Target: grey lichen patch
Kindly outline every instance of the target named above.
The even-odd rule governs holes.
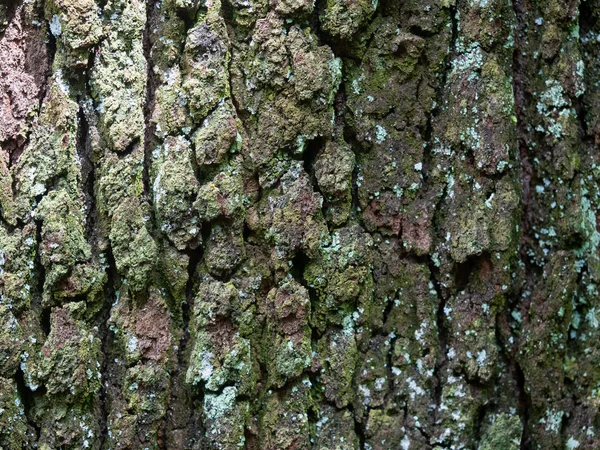
[[[318,420],[314,425],[315,447],[325,450],[354,450],[360,448],[360,443],[355,431],[355,423],[351,412],[348,409],[338,410],[330,406],[326,405],[320,408]]]
[[[192,29],[188,33],[183,54],[182,66],[182,88],[187,96],[190,114],[197,121],[204,119],[215,107],[221,100],[229,96],[228,68],[229,54],[229,43],[223,19],[213,11],[209,11],[205,17]]]
[[[363,232],[360,226],[352,224],[332,233],[331,240],[328,244],[321,245],[316,256],[307,266],[304,273],[304,278],[310,288],[315,290],[317,301],[313,308],[312,326],[319,330],[323,330],[331,323],[342,325],[348,313],[354,314],[354,304],[358,310],[353,320],[360,326],[365,325],[371,327],[373,318],[371,308],[371,297],[372,279],[371,272],[372,254],[371,247],[373,243],[371,236]],[[343,304],[347,308],[351,306],[350,311],[344,311]]]
[[[257,20],[265,16],[269,8],[270,0],[235,0],[231,1],[233,21],[240,30],[246,31],[254,25]],[[291,3],[295,5],[296,3]]]
[[[248,339],[235,330],[235,324],[230,321],[229,316],[241,303],[238,292],[232,283],[224,283],[207,277],[201,284],[195,299],[193,315],[191,326],[191,337],[193,344],[189,365],[186,374],[186,382],[192,385],[201,385],[208,391],[217,392],[228,384],[234,383],[236,387],[236,392],[245,395],[253,391],[257,380],[257,367],[254,354]]]
[[[219,164],[225,161],[228,154],[238,150],[241,143],[241,136],[238,130],[239,125],[236,120],[231,103],[229,102],[223,102],[202,122],[202,126],[196,131],[192,137],[192,142],[194,143],[196,160],[198,165],[204,165]]]
[[[98,125],[102,136],[113,151],[122,152],[143,139],[144,121],[143,107],[145,103],[147,62],[144,57],[142,37],[146,21],[146,2],[117,0],[108,2],[103,11],[106,36],[102,44],[102,50],[95,60],[90,76],[90,85],[97,108],[99,119]]]
[[[354,321],[350,315],[344,319],[343,329],[328,332],[317,344],[317,352],[322,366],[321,377],[325,390],[324,395],[329,401],[334,402],[337,408],[342,408],[351,403],[355,395],[355,387],[353,383],[359,357],[355,336]]]
[[[508,450],[517,450],[520,446],[523,429],[523,424],[518,416],[501,413],[489,427],[482,438],[479,448],[482,450],[492,450],[501,448]]]
[[[504,179],[495,183],[493,190],[487,194],[476,186],[468,186],[461,180],[457,180],[450,190],[447,199],[449,210],[448,219],[443,229],[447,233],[445,241],[442,241],[441,246],[448,249],[453,260],[459,263],[466,261],[469,256],[480,254],[485,251],[502,251],[507,250],[516,237],[514,224],[518,215],[519,197],[514,184],[510,181]]]
[[[140,363],[128,369],[125,378],[125,387],[123,396],[127,406],[128,410],[133,412],[130,418],[136,420],[142,418],[139,428],[143,430],[143,425],[158,422],[163,419],[167,411],[167,383],[168,375],[163,367],[157,365],[145,363]]]
[[[499,356],[499,352],[495,336],[496,331],[494,325],[496,319],[497,311],[504,306],[503,298],[499,296],[493,297],[488,293],[473,293],[469,295],[463,291],[454,298],[449,299],[445,306],[445,317],[448,322],[448,328],[452,333],[454,337],[448,352],[451,357],[449,363],[450,367],[460,368],[465,372],[469,379],[479,379],[483,382],[487,382],[496,375],[495,371]]]
[[[363,26],[368,23],[378,7],[378,0],[363,0],[355,2],[348,2],[341,0],[328,0],[325,9],[319,18],[325,31],[336,37],[343,39],[349,39]]]
[[[268,379],[268,386],[280,387],[284,385],[287,380],[297,377],[311,364],[311,337],[309,324],[310,302],[307,290],[301,285],[294,281],[286,281],[280,286],[271,290],[267,296],[262,312],[266,318],[266,331],[263,344],[264,358],[269,368]]]
[[[379,244],[379,253],[374,264],[374,271],[377,275],[374,281],[375,295],[378,301],[383,300],[382,304],[391,306],[383,327],[386,337],[382,344],[390,345],[389,373],[385,375],[393,385],[396,392],[405,398],[404,404],[408,415],[424,419],[428,414],[426,405],[418,400],[434,391],[432,376],[440,357],[439,344],[439,328],[437,323],[438,299],[430,281],[431,273],[426,265],[403,259],[398,254],[398,243]]]
[[[0,415],[0,445],[7,450],[17,450],[32,444],[23,402],[18,392],[16,382],[9,378],[0,377],[0,411],[3,411]]]
[[[229,450],[244,448],[245,444],[244,426],[248,412],[248,401],[236,401],[237,388],[230,386],[226,386],[220,394],[206,394],[204,401],[204,412],[208,429],[205,435],[210,449]]]
[[[327,219],[332,221],[336,225],[342,225],[349,217],[352,198],[351,190],[352,184],[352,176],[355,166],[355,157],[348,145],[343,142],[339,143],[333,142],[327,142],[326,146],[317,156],[314,165],[315,176],[320,190],[324,196],[325,200],[331,204],[327,211]]]
[[[71,199],[66,191],[62,189],[48,193],[43,199],[35,212],[34,218],[42,222],[41,230],[40,259],[45,269],[44,294],[44,301],[49,304],[54,300],[91,293],[90,302],[94,299],[94,295],[101,291],[105,275],[99,267],[94,267],[91,262],[91,248],[85,237],[85,224],[81,204]]]
[[[272,261],[276,267],[287,267],[287,263],[298,251],[302,251],[311,256],[317,253],[322,240],[327,233],[326,226],[321,212],[322,198],[319,194],[314,192],[308,176],[300,163],[290,160],[287,172],[282,175],[277,186],[263,199],[249,210],[248,225],[251,230],[261,233],[265,239],[273,244]]]
[[[451,83],[458,83],[454,91],[459,94],[450,100],[450,107],[453,112],[453,120],[446,124],[445,136],[449,143],[456,148],[460,146],[474,153],[474,165],[480,170],[488,174],[502,173],[511,165],[515,151],[513,90],[511,80],[495,55],[489,55],[476,44],[454,59]]]
[[[165,234],[178,250],[197,247],[201,238],[201,225],[196,211],[193,205],[197,195],[199,187],[190,159],[192,155],[189,142],[182,137],[169,137],[159,149],[153,153],[152,172],[153,179],[152,183],[153,205],[156,211],[157,227]]]
[[[47,19],[50,24],[50,30],[59,46],[54,64],[58,67],[64,64],[65,66],[82,68],[87,65],[89,52],[92,47],[99,42],[103,31],[98,5],[92,0],[54,0],[44,4]]]
[[[23,218],[30,216],[40,197],[53,188],[55,183],[61,185],[74,200],[79,198],[80,167],[76,148],[77,116],[78,108],[77,104],[69,98],[68,92],[63,89],[59,77],[55,75],[49,87],[49,92],[43,105],[38,122],[32,131],[30,142],[19,159],[18,163],[11,168],[13,180],[16,187],[15,203],[16,217]]]
[[[11,232],[0,224],[0,303],[9,307],[16,312],[29,309],[34,292],[35,282],[35,264],[37,239],[36,226],[30,223],[21,229]]]
[[[8,306],[0,305],[0,323],[1,327],[0,338],[0,376],[10,376],[15,372],[19,365],[22,348],[24,342],[22,329],[15,317]]]
[[[478,410],[477,406],[478,402],[477,394],[463,376],[455,376],[448,372],[443,374],[443,386],[439,406],[438,404],[439,419],[442,425],[434,437],[435,441],[452,448],[458,448],[467,446],[471,443],[474,443],[474,436],[472,430],[465,425],[472,422],[476,416]]]

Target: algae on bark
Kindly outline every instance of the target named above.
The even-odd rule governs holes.
[[[13,0],[0,4],[0,448],[12,449],[437,449],[594,449],[600,420],[599,322],[600,235],[598,230],[600,114],[600,0],[270,0]]]

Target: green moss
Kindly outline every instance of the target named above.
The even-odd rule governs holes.
[[[0,376],[10,376],[15,372],[19,365],[20,358],[24,340],[21,327],[8,306],[0,305],[0,336]]]
[[[376,11],[378,4],[378,0],[365,0],[351,3],[335,0],[328,0],[325,9],[324,14],[320,16],[320,20],[324,29],[332,35],[344,39],[350,39],[360,28],[366,24]]]
[[[249,210],[248,224],[251,229],[259,233],[274,246],[271,255],[274,264],[278,269],[287,271],[288,263],[299,250],[310,256],[315,256],[322,241],[327,234],[326,226],[321,213],[322,198],[319,194],[314,192],[308,176],[302,167],[302,163],[295,161],[288,161],[281,166],[287,167],[287,171],[281,177],[277,186],[255,206]]]
[[[235,387],[228,386],[223,389],[222,394],[207,394],[204,399],[204,412],[208,429],[205,435],[211,448],[222,450],[244,449],[245,445],[245,440],[244,427],[248,413],[248,403],[245,401],[236,401],[237,391]]]
[[[0,445],[7,450],[18,450],[32,444],[28,435],[27,416],[26,418],[23,401],[18,393],[16,381],[6,378],[0,377],[0,413]]]
[[[260,426],[259,444],[262,448],[288,450],[310,447],[309,421],[307,413],[310,405],[310,381],[306,378],[295,383],[283,392],[267,391],[263,400],[263,409],[259,420]]]
[[[17,312],[29,309],[35,283],[35,264],[37,237],[35,224],[29,224],[20,229],[10,232],[0,224],[0,299],[2,303],[13,308]]]
[[[353,381],[359,358],[355,337],[354,320],[349,316],[344,319],[343,329],[329,332],[317,343],[319,361],[321,359],[323,368],[321,373],[321,377],[325,388],[325,397],[330,401],[334,402],[337,408],[342,408],[351,403],[355,397],[356,393]]]
[[[79,183],[80,179],[79,164],[76,148],[77,115],[78,107],[76,103],[70,99],[58,75],[50,80],[49,93],[42,107],[38,126],[34,127],[30,139],[30,144],[26,147],[17,164],[11,169],[13,181],[17,187],[15,194],[15,216],[22,219],[30,216],[40,197],[52,188],[55,183],[67,191],[69,196],[74,199],[79,198]]]
[[[359,318],[359,323],[369,323],[371,311],[369,298],[372,280],[370,272],[372,238],[363,232],[359,226],[352,224],[333,233],[330,242],[321,246],[317,257],[308,264],[304,273],[304,278],[310,288],[315,290],[318,302],[314,306],[312,322],[312,326],[322,330],[330,323],[342,324],[348,313],[354,311],[354,306],[348,311],[347,307],[356,302],[365,315]],[[346,308],[340,308],[344,304]]]
[[[228,153],[232,153],[237,150],[241,143],[241,137],[238,131],[239,122],[237,123],[232,106],[229,102],[225,102],[217,107],[202,123],[202,125],[194,134],[192,139],[195,149],[196,161],[198,165],[202,165],[221,164],[226,158]]]
[[[240,220],[244,218],[243,191],[244,191],[240,160],[235,158],[229,165],[224,167],[212,180],[200,186],[194,207],[198,212],[198,216],[201,222],[208,222],[220,218]]]
[[[347,145],[343,142],[339,144],[332,142],[328,142],[323,150],[318,154],[314,164],[315,176],[320,190],[328,202],[334,203],[340,205],[333,210],[330,205],[327,211],[327,218],[337,225],[344,223],[350,216],[352,175],[355,165],[355,158],[353,153]]]
[[[243,236],[243,231],[240,227],[223,227],[219,225],[214,225],[211,229],[210,236],[206,244],[205,263],[208,270],[211,274],[221,277],[231,274],[245,258],[246,254]]]
[[[151,171],[153,178],[153,203],[156,213],[157,227],[165,234],[178,250],[197,247],[201,240],[201,227],[199,223],[197,213],[193,205],[199,189],[199,184],[197,180],[190,160],[192,156],[189,142],[182,137],[176,138],[168,137],[159,152],[154,152]]]
[[[56,68],[64,64],[68,67],[84,68],[87,64],[90,49],[99,42],[102,35],[102,25],[96,2],[92,0],[54,0],[44,4],[46,18],[50,24],[50,31],[56,40],[59,49],[54,64]]]
[[[234,332],[232,325],[227,319],[233,310],[237,309],[240,300],[236,289],[233,284],[207,279],[201,283],[195,299],[191,331],[191,338],[192,348],[189,365],[186,374],[186,382],[192,385],[202,385],[207,390],[217,392],[225,385],[234,383],[238,391],[243,395],[254,391],[257,380],[257,366],[249,340]],[[223,331],[228,331],[228,339],[223,339]]]
[[[324,450],[354,450],[360,447],[359,439],[355,431],[355,423],[351,412],[345,409],[339,411],[328,405],[323,405],[319,410],[318,421],[312,425],[312,435],[313,433],[316,448]]]
[[[491,426],[486,430],[479,447],[482,450],[493,450],[497,449],[516,450],[520,448],[521,442],[521,437],[523,433],[523,426],[519,417],[502,413],[495,420]]]
[[[227,34],[223,20],[213,12],[209,12],[197,25],[188,32],[182,60],[182,88],[187,97],[190,113],[196,121],[204,119],[210,111],[214,109],[220,101],[229,96],[228,73],[227,69],[229,62],[228,41]]]
[[[102,44],[102,52],[96,60],[90,75],[90,85],[98,114],[98,127],[102,136],[112,151],[122,152],[143,140],[144,120],[143,108],[145,100],[147,63],[144,57],[142,37],[146,21],[145,3],[138,3],[116,0],[107,3],[103,11],[103,18],[107,35]]]
[[[114,209],[112,225],[109,236],[117,268],[133,291],[140,291],[145,287],[156,263],[157,247],[145,224],[143,213],[136,199],[127,199]]]
[[[310,301],[307,290],[297,282],[289,280],[284,282],[277,288],[273,288],[267,296],[265,308],[266,319],[266,328],[262,343],[263,349],[263,357],[268,368],[268,386],[282,387],[287,380],[300,376],[306,368],[311,365],[311,334],[308,324],[310,308]]]
[[[85,232],[85,224],[82,214],[81,206],[71,199],[65,190],[55,190],[45,196],[36,210],[35,218],[42,221],[41,232],[40,253],[41,261],[45,268],[46,274],[44,284],[44,302],[51,302],[53,298],[57,299],[81,295],[91,291],[96,293],[100,290],[105,279],[104,272],[100,268],[91,266],[91,248],[86,239]]]

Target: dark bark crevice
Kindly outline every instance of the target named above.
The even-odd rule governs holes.
[[[25,377],[22,369],[18,368],[14,376],[18,395],[26,417],[28,425],[33,429],[36,435],[36,440],[39,440],[41,432],[41,428],[35,421],[32,416],[32,409],[34,406],[35,400],[35,396],[41,396],[45,395],[46,388],[41,385],[35,393],[25,384]]]
[[[151,29],[158,17],[158,11],[156,7],[157,0],[148,0],[146,4],[146,20],[142,40],[144,57],[146,62],[146,89],[144,107],[143,161],[143,167],[142,176],[144,192],[144,199],[149,204],[150,225],[151,233],[155,238],[157,233],[155,212],[153,203],[152,186],[150,178],[150,167],[152,159],[152,148],[155,143],[154,133],[155,127],[151,121],[155,103],[155,94],[159,81],[153,71],[153,66],[152,49],[153,45],[151,37],[152,29]],[[129,146],[131,147],[137,142],[134,142]]]
[[[108,435],[108,401],[109,384],[111,384],[109,368],[109,359],[111,340],[110,341],[111,333],[108,326],[112,304],[118,300],[116,288],[120,281],[111,247],[105,251],[107,281],[104,287],[104,296],[105,302],[99,314],[99,336],[101,340],[101,350],[102,354],[101,371],[100,410],[100,427],[102,431],[100,438],[100,449],[104,449]]]

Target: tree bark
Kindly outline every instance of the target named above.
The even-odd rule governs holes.
[[[600,0],[239,0],[4,0],[0,10],[0,448],[77,449],[482,449],[600,449],[599,210],[600,152]]]

